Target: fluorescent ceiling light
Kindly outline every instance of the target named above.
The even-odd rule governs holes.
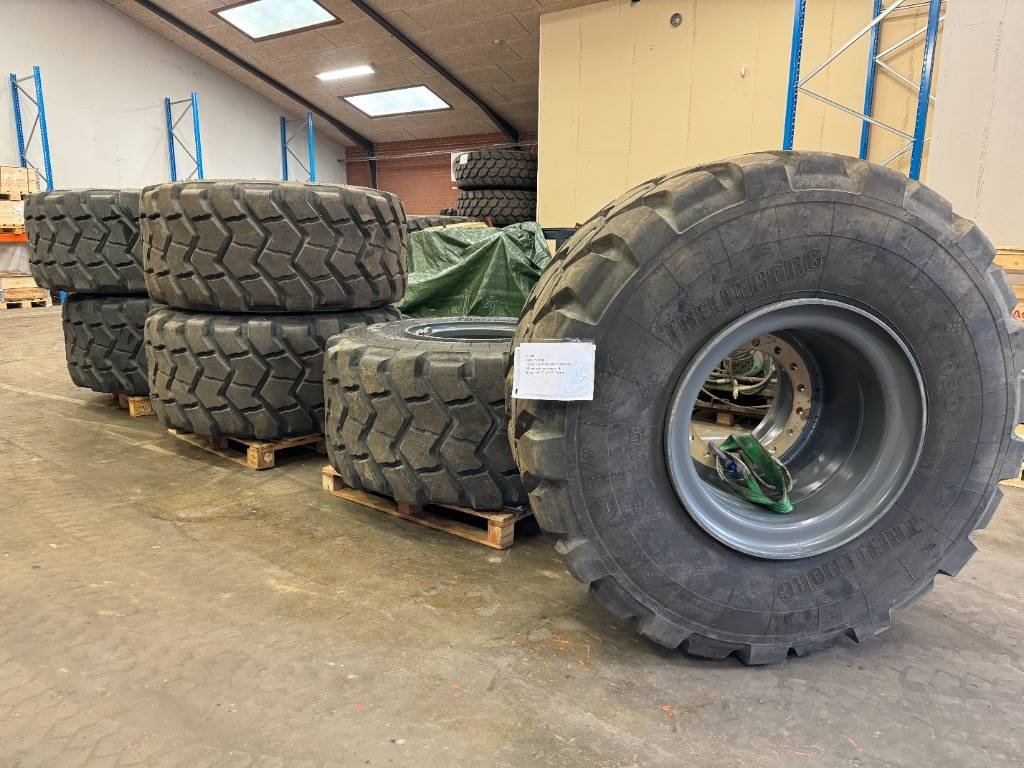
[[[438,110],[447,109],[451,106],[426,86],[420,85],[397,89],[342,97],[349,103],[371,117],[375,117]]]
[[[301,29],[336,22],[337,18],[314,0],[252,0],[224,8],[215,12],[218,16],[250,37],[256,39],[260,39]]]
[[[317,73],[316,77],[322,81],[326,81],[349,78],[373,74],[374,70],[372,66],[368,65],[359,65],[355,66]]]

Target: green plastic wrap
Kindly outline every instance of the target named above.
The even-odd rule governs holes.
[[[541,229],[535,222],[510,225],[503,228],[481,227],[448,227],[415,232],[409,236],[409,278],[405,297],[397,306],[405,316],[418,317],[455,316],[518,317],[530,292],[551,257]]]

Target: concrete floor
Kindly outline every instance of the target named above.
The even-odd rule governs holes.
[[[264,473],[250,472],[174,440],[150,417],[132,419],[102,396],[73,387],[65,371],[58,309],[0,311],[0,491],[4,500],[0,544],[0,766],[459,766],[609,766],[1021,766],[1024,759],[1021,707],[1024,690],[1024,492],[1010,490],[991,527],[976,537],[981,550],[956,581],[946,579],[882,637],[767,668],[696,660],[655,648],[609,617],[566,572],[548,542],[534,534],[503,554],[343,502],[320,491],[321,458],[311,455]]]

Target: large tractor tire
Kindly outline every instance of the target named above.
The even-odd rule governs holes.
[[[422,318],[352,329],[330,341],[325,358],[327,448],[331,463],[349,487],[384,494],[402,502],[462,505],[477,509],[497,509],[525,504],[527,500],[507,439],[504,377],[515,320],[510,318]]]
[[[146,188],[141,195],[141,224],[148,290],[153,299],[180,309],[253,313],[337,311],[371,308],[400,300],[404,294],[407,273],[405,213],[400,198],[390,193],[357,187],[293,182],[236,181],[167,182]]]
[[[267,439],[301,436],[323,431],[324,394],[322,376],[323,350],[328,338],[352,326],[389,321],[400,316],[392,307],[384,307],[358,312],[260,316],[195,313],[163,308],[150,314],[145,329],[149,381],[155,414],[164,425],[209,437],[228,436]]]
[[[534,221],[536,217],[536,193],[531,191],[515,190],[467,190],[460,192],[458,204],[459,214],[477,220],[489,219],[495,227],[503,227],[513,224]]]
[[[80,190],[42,192],[31,195],[25,200],[25,225],[30,247],[30,271],[38,284],[51,290],[93,294],[146,294],[146,289],[139,229],[139,190],[84,189]]]
[[[148,393],[145,349],[143,341],[143,327],[151,304],[147,297],[70,295],[63,305],[62,316],[67,364],[72,381],[78,386],[104,393],[122,393],[132,395],[144,395]]]
[[[478,150],[459,153],[454,162],[456,185],[459,189],[505,189],[536,190],[537,158],[533,154],[511,150]]]
[[[989,522],[1002,497],[997,482],[1020,475],[1024,443],[1012,435],[1021,414],[1022,326],[1010,317],[1015,301],[985,236],[933,191],[891,170],[852,158],[819,153],[779,152],[743,156],[657,178],[628,192],[596,215],[559,251],[528,301],[514,342],[584,338],[596,342],[595,397],[589,402],[513,401],[510,432],[534,513],[574,573],[604,606],[658,644],[707,657],[737,656],[748,664],[772,663],[830,646],[846,636],[860,642],[889,627],[893,610],[907,607],[929,590],[937,574],[956,575],[976,550],[969,536]],[[789,360],[779,368],[776,402],[753,433],[782,460],[793,477],[793,511],[786,516],[743,501],[718,482],[691,414],[710,373],[734,350],[758,345]]]

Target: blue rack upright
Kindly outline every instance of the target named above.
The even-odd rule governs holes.
[[[178,181],[178,172],[175,143],[194,161],[194,168],[184,180],[204,179],[203,153],[202,148],[197,93],[192,91],[189,98],[173,101],[167,96],[164,100],[164,111],[167,137],[170,181]],[[193,131],[193,151],[176,131],[180,123],[190,114]],[[186,105],[176,119],[173,114],[173,108],[181,103]]]
[[[48,129],[40,67],[33,66],[32,75],[20,78],[13,72],[9,76],[16,136],[20,166],[24,168],[32,168],[42,176],[48,190],[53,190],[53,177]],[[43,169],[41,169],[29,160],[29,152],[38,127]],[[26,99],[35,107],[35,116],[27,135],[25,134],[22,98]],[[26,90],[21,84],[29,80],[33,81],[33,94]]]
[[[307,181],[317,182],[314,131],[312,113],[307,113],[306,120],[289,120],[282,115],[279,122],[282,171],[282,180],[289,181],[289,154],[307,174]],[[291,142],[302,133],[304,128],[307,136],[307,148],[308,168],[291,148]],[[287,126],[291,123],[302,123],[290,136]]]
[[[944,17],[941,13],[943,0],[894,0],[887,6],[880,0],[872,0],[872,18],[865,26],[805,76],[800,76],[807,4],[807,0],[794,0],[794,15],[783,140],[783,150],[793,149],[798,98],[800,93],[862,120],[859,154],[861,159],[867,159],[872,127],[884,129],[903,140],[898,150],[879,162],[886,165],[909,151],[911,155],[909,175],[911,179],[918,180],[921,172],[929,107],[934,100],[931,93],[934,62],[939,26]],[[869,55],[863,108],[860,112],[805,87],[807,83],[865,35],[869,35]],[[873,114],[876,72],[883,71],[918,94],[914,130],[911,134],[876,118]],[[927,24],[880,52],[878,48],[881,23],[894,11],[928,8]],[[924,34],[924,51],[920,81],[915,83],[885,62],[893,53]]]

